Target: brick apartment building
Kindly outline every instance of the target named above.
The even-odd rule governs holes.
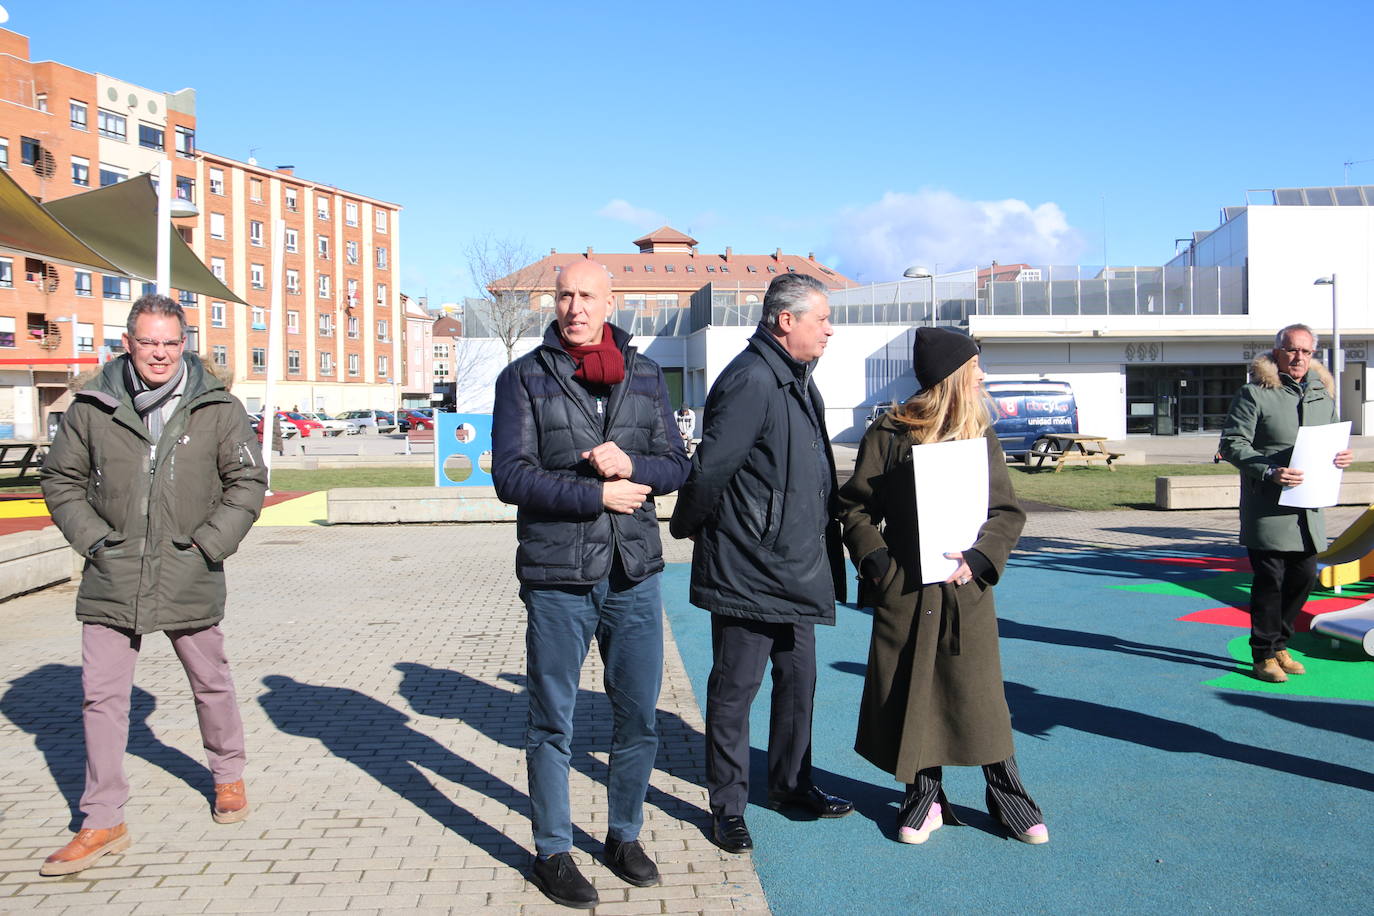
[[[290,168],[268,169],[197,149],[194,89],[160,92],[51,61],[30,61],[28,37],[0,28],[0,166],[37,200],[51,201],[151,172],[164,160],[171,161],[176,195],[197,205],[199,216],[177,221],[177,229],[198,256],[246,305],[174,290],[187,311],[194,347],[201,357],[232,374],[235,392],[253,409],[261,400],[266,379],[272,221],[285,221],[283,288],[284,348],[276,357],[278,403],[331,410],[394,406],[400,399],[404,368],[402,305],[396,279],[399,271],[400,209],[397,205],[300,178]],[[70,377],[119,352],[120,338],[131,302],[153,285],[0,252],[0,437],[44,437],[48,412],[66,407]]]

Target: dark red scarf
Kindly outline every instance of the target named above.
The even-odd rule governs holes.
[[[610,328],[604,326],[601,343],[576,346],[561,341],[565,350],[574,360],[577,367],[573,376],[591,385],[612,386],[619,383],[624,379],[625,365],[623,354],[617,346]]]

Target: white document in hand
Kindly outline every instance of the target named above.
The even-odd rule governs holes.
[[[973,546],[988,514],[988,468],[986,439],[978,438],[912,446],[921,570],[924,584],[942,582],[958,568],[958,562],[944,557],[944,553],[961,552]]]
[[[1299,428],[1289,465],[1303,472],[1303,483],[1283,489],[1278,501],[1280,505],[1307,508],[1321,508],[1337,505],[1343,471],[1333,465],[1335,454],[1349,447],[1351,421],[1319,426],[1304,426]]]

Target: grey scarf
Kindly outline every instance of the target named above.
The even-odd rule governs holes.
[[[176,372],[168,381],[153,389],[137,374],[131,357],[126,363],[125,374],[126,385],[133,398],[134,408],[146,425],[154,440],[160,439],[164,421],[162,409],[170,398],[179,392],[184,384],[186,373],[186,362],[184,358],[178,361]]]

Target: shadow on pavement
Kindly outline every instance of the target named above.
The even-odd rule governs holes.
[[[1052,730],[1060,726],[1174,753],[1203,754],[1293,775],[1374,792],[1374,773],[1290,753],[1234,742],[1199,727],[1135,711],[1072,698],[1046,694],[1026,685],[1008,681],[1005,685],[1014,730],[1038,738],[1047,738]]]
[[[10,681],[10,687],[0,699],[0,713],[18,727],[35,736],[35,745],[42,754],[58,788],[68,803],[70,815],[69,829],[78,829],[81,821],[78,805],[84,788],[85,768],[85,749],[81,713],[83,698],[81,667],[54,663],[43,665]],[[205,795],[208,803],[212,798],[213,779],[208,768],[183,752],[159,740],[147,722],[157,705],[156,697],[135,685],[132,690],[128,752],[164,770]]]
[[[277,727],[287,733],[320,741],[332,754],[355,765],[381,784],[416,806],[445,827],[473,842],[494,858],[519,869],[526,865],[531,855],[526,848],[454,802],[434,785],[425,770],[474,790],[529,817],[527,795],[412,727],[410,717],[385,703],[353,689],[303,683],[283,675],[268,675],[261,680],[270,689],[257,700]],[[600,851],[601,844],[575,828],[574,842],[586,851]]]
[[[1002,616],[998,621],[1000,637],[1115,652],[1128,655],[1222,670],[1229,673],[1236,670],[1236,662],[1227,657],[1177,648],[1130,641],[1112,635],[1021,623]]]
[[[1257,711],[1303,726],[1320,729],[1367,741],[1374,742],[1374,718],[1368,705],[1313,700],[1308,698],[1296,699],[1269,694],[1249,693],[1221,693],[1220,698],[1228,704]]]
[[[393,666],[403,674],[399,690],[414,711],[422,715],[460,720],[507,747],[523,750],[527,702],[523,695],[524,675],[503,672],[498,678],[523,689],[517,694],[456,671],[403,661]],[[612,716],[611,704],[603,693],[579,689],[574,718],[571,767],[604,786],[608,777],[607,766],[591,756],[594,735],[608,752]],[[675,714],[659,709],[656,714],[660,744],[655,766],[673,778],[704,786],[703,737]],[[645,800],[673,818],[705,826],[709,831],[710,813],[686,800],[666,793],[650,785]],[[685,755],[674,755],[666,750],[684,739],[692,751]],[[590,850],[599,854],[602,844],[598,841]]]

